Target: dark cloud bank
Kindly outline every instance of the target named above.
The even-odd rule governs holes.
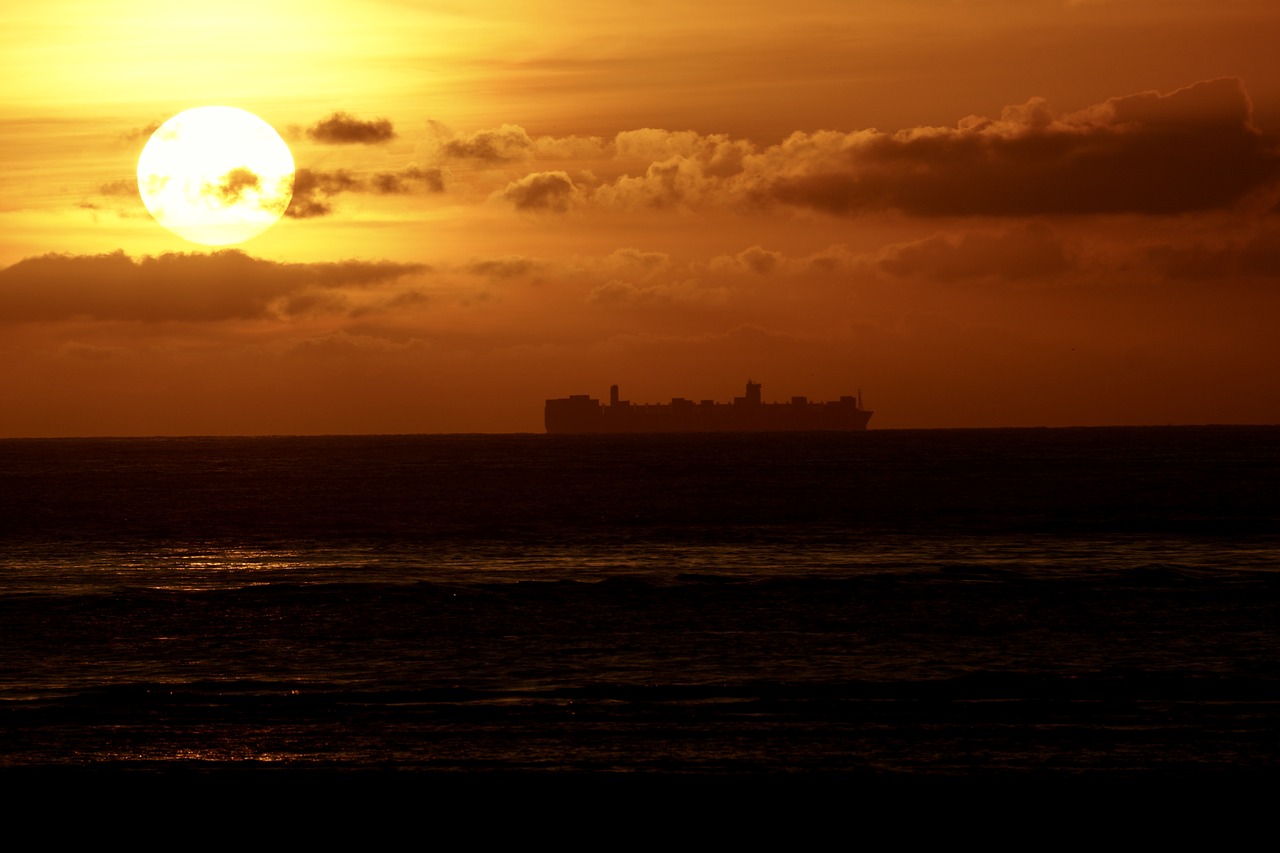
[[[917,216],[1015,216],[1128,213],[1166,215],[1226,208],[1273,186],[1280,175],[1280,144],[1254,126],[1252,104],[1240,79],[1219,77],[1168,93],[1147,92],[1114,98],[1076,113],[1057,114],[1042,97],[1005,109],[998,119],[970,116],[953,127],[920,127],[887,134],[876,130],[796,132],[779,144],[759,150],[747,141],[650,129],[619,134],[610,147],[615,160],[648,160],[647,169],[593,188],[578,186],[563,172],[534,172],[509,184],[499,195],[522,211],[566,212],[579,201],[605,207],[688,209],[708,205],[806,209],[843,217],[893,209]],[[540,144],[514,125],[450,140],[444,153],[494,161],[519,160]]]
[[[348,286],[371,286],[430,269],[424,265],[387,262],[281,263],[255,258],[234,249],[205,254],[176,253],[133,259],[121,252],[89,256],[49,255],[26,259],[0,271],[0,316],[7,322],[59,321],[80,318],[123,321],[210,321],[274,317],[273,303],[308,292]]]
[[[764,168],[747,192],[753,201],[807,207],[838,215],[892,208],[919,215],[1008,215],[1111,213],[1171,214],[1225,207],[1276,179],[1280,161],[1275,147],[1252,124],[1252,104],[1239,80],[1226,78],[1202,82],[1166,95],[1151,92],[1116,98],[1079,113],[1056,117],[1041,98],[1006,110],[999,120],[970,117],[953,129],[929,128],[891,134],[797,134],[763,155]]]

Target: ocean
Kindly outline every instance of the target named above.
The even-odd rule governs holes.
[[[961,779],[1275,779],[1280,745],[1280,427],[1200,427],[945,430],[812,434],[601,436],[480,435],[2,440],[0,451],[0,772],[49,771],[377,774],[438,778]]]

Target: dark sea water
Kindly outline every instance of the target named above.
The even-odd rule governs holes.
[[[871,778],[1103,778],[1277,775],[1280,740],[1280,427],[1172,427],[669,436],[432,436],[5,440],[0,454],[0,769],[49,768],[371,771],[484,774],[687,774],[723,778],[775,774],[849,774]]]

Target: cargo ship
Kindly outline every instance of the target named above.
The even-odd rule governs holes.
[[[747,380],[745,396],[735,397],[731,403],[675,398],[668,404],[635,404],[619,398],[619,386],[611,386],[608,406],[585,394],[545,400],[545,427],[548,434],[723,432],[822,431],[865,431],[872,413],[863,407],[860,389],[856,396],[842,396],[835,402],[810,402],[804,397],[792,397],[789,403],[762,403],[761,384]]]

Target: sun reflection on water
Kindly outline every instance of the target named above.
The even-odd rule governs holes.
[[[502,584],[535,581],[595,582],[612,578],[642,576],[652,582],[705,574],[748,581],[764,577],[841,577],[870,574],[905,575],[964,572],[1048,576],[1112,575],[1152,569],[1179,572],[1274,572],[1280,564],[1280,541],[1268,536],[1245,540],[1125,536],[1055,537],[1051,536],[953,537],[935,539],[893,536],[854,541],[817,537],[779,543],[590,543],[574,548],[535,544],[490,543],[460,548],[450,543],[419,544],[355,543],[321,548],[310,542],[269,545],[207,542],[116,545],[15,547],[0,555],[0,594],[95,595],[133,589],[163,592],[203,592],[283,584],[300,585],[366,583],[401,585],[421,583]]]

